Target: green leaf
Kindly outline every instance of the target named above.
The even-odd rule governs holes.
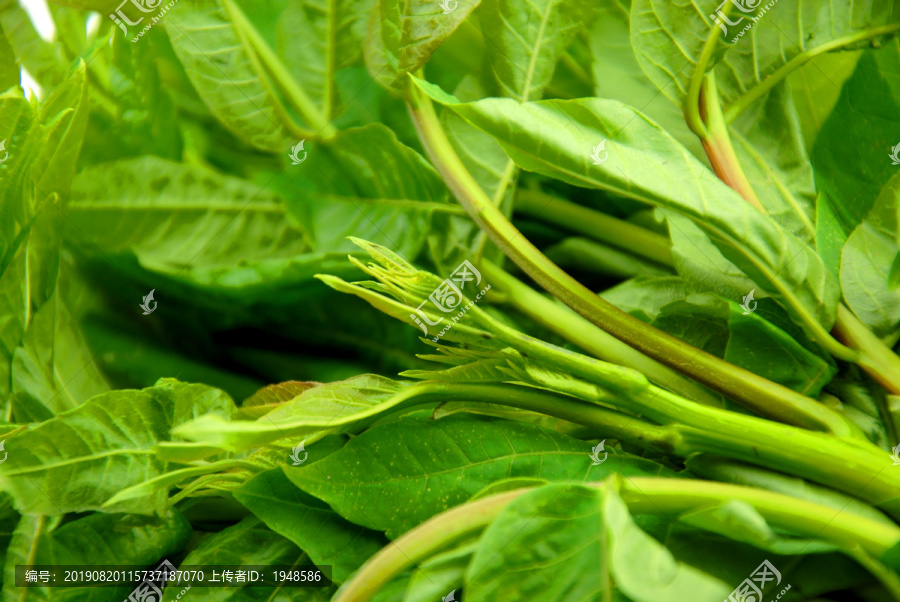
[[[16,63],[16,59],[9,41],[4,31],[3,16],[0,12],[0,89],[5,90],[11,87],[19,84],[21,77],[20,71]]]
[[[830,53],[818,56],[792,73],[787,78],[794,96],[794,103],[798,110],[798,116],[807,152],[811,154],[822,126],[838,101],[843,85],[852,74],[863,51],[847,51],[838,53]],[[829,77],[822,77],[822,73],[827,73]]]
[[[397,0],[376,0],[369,20],[364,52],[366,64],[372,77],[382,86],[396,93],[400,92],[405,84],[406,73],[415,72],[427,62],[433,52],[445,41],[479,4],[481,0],[460,0],[455,9],[445,15],[439,3],[431,0],[411,0],[404,2]]]
[[[155,446],[160,442],[168,440],[171,428],[207,412],[229,415],[234,411],[233,402],[222,392],[203,385],[184,384],[170,379],[163,379],[155,386],[147,389],[114,391],[102,394],[29,430],[16,434],[5,441],[10,458],[0,466],[0,487],[12,495],[17,510],[23,513],[54,515],[100,509],[107,500],[119,491],[163,474],[169,470],[169,464],[156,458]],[[118,504],[104,510],[142,514],[165,513],[166,491],[162,491]]]
[[[279,565],[284,566],[310,564],[307,555],[288,539],[269,529],[258,518],[250,516],[235,524],[205,538],[184,558],[180,565]],[[227,587],[206,587],[194,586],[182,598],[194,597],[211,602],[248,602],[252,600],[278,600],[291,595],[285,588],[257,587],[247,584]],[[309,588],[304,591],[304,602],[324,602],[330,598],[335,588]],[[182,589],[171,585],[164,590],[163,602],[174,602]]]
[[[710,18],[722,4],[716,0],[692,0],[688,2],[673,3],[660,0],[633,0],[631,41],[641,66],[662,92],[679,104],[684,97],[708,38],[720,38],[713,55],[718,90],[725,104],[732,104],[745,95],[759,89],[778,70],[799,57],[811,56],[830,49],[859,47],[870,38],[884,37],[883,25],[896,24],[899,15],[891,2],[877,0],[849,3],[830,0],[825,4],[808,0],[781,0],[774,5],[754,2],[752,11],[742,11],[733,6],[727,18],[740,24],[728,28],[727,36]],[[749,25],[749,30],[733,44],[738,33]],[[760,19],[755,24],[750,17]]]
[[[6,35],[8,50],[3,52],[3,57],[12,61],[13,71],[7,80],[0,78],[0,89],[4,90],[11,86],[19,84],[20,76],[19,69],[15,64],[16,57],[22,62],[22,66],[46,89],[51,89],[62,81],[66,70],[65,62],[59,54],[59,46],[45,41],[39,36],[25,10],[15,2],[8,0],[0,4],[0,27]]]
[[[794,320],[814,336],[825,337],[833,322],[839,293],[837,285],[817,254],[773,221],[752,207],[661,129],[634,110],[618,102],[598,99],[552,100],[520,104],[508,99],[487,99],[464,104],[424,81],[416,82],[428,94],[496,138],[520,167],[582,187],[602,189],[656,205],[694,221],[710,238],[720,252],[790,312]],[[608,159],[599,165],[591,164],[592,148],[605,139]]]
[[[73,187],[72,198],[67,210],[69,221],[68,237],[91,252],[98,248],[104,254],[132,253],[146,269],[182,278],[207,287],[224,289],[265,285],[270,288],[275,277],[290,278],[293,270],[285,268],[285,262],[293,265],[306,259],[298,257],[311,251],[305,232],[290,220],[282,199],[266,189],[237,178],[222,175],[203,167],[174,163],[151,155],[88,168],[79,175]]]
[[[610,0],[599,4],[593,9],[597,14],[595,22],[589,33],[594,81],[594,96],[618,100],[635,107],[642,113],[660,125],[702,161],[706,161],[706,155],[697,136],[687,128],[682,109],[661,95],[656,85],[643,71],[635,55],[630,38],[630,22],[631,0]]]
[[[290,134],[286,124],[289,120],[282,100],[273,82],[264,69],[248,38],[255,33],[245,18],[236,17],[237,6],[228,0],[199,0],[186,3],[166,15],[165,23],[173,48],[200,96],[215,116],[238,137],[257,148],[272,152],[287,153],[296,142]]]
[[[900,252],[900,173],[888,182],[869,214],[851,233],[842,251],[840,275],[844,300],[853,311],[878,337],[893,337],[900,327],[900,289],[891,283],[891,269],[895,270]]]
[[[338,70],[353,63],[360,57],[365,34],[366,18],[371,12],[371,0],[296,0],[289,2],[275,24],[276,51],[284,60],[293,77],[319,107],[325,116],[333,115],[336,103],[335,78]],[[248,15],[252,19],[257,11],[253,10]]]
[[[820,192],[816,202],[816,249],[828,269],[834,276],[839,278],[840,273],[841,253],[847,239],[839,220],[835,214],[833,202],[829,201],[824,192]]]
[[[579,32],[593,17],[589,2],[585,0],[540,0],[525,3],[512,0],[486,0],[484,8],[480,14],[482,28],[490,33],[491,42],[486,46],[487,62],[503,96],[514,98],[522,102],[539,99],[553,75],[557,61]]]
[[[727,302],[708,294],[692,295],[681,301],[676,301],[662,307],[658,316],[652,321],[652,325],[738,366],[811,397],[815,398],[837,372],[837,368],[826,360],[810,352],[786,333],[755,313],[746,314],[736,302]]]
[[[451,550],[435,555],[421,563],[412,574],[404,597],[402,602],[430,602],[445,598],[449,592],[454,591],[462,587],[465,573],[468,565],[477,546],[477,541],[472,540],[456,547]]]
[[[896,40],[879,50],[868,50],[863,53],[851,78],[845,82],[837,103],[820,131],[812,155],[817,185],[824,195],[844,231],[849,234],[860,224],[872,208],[881,191],[895,172],[890,156],[892,149],[900,140],[900,62],[900,45]]]
[[[485,531],[467,573],[465,598],[476,602],[512,597],[516,599],[553,599],[610,600],[627,599],[642,602],[665,600],[721,601],[727,597],[732,587],[694,568],[676,561],[667,549],[637,526],[624,503],[611,485],[600,488],[566,484],[550,484],[522,495],[509,504]]]
[[[235,498],[274,531],[290,540],[306,552],[315,564],[332,566],[334,582],[341,583],[368,559],[389,543],[382,535],[346,521],[320,500],[302,491],[292,484],[288,477],[304,469],[287,466],[259,474],[236,489],[232,493]]]
[[[409,418],[373,427],[351,440],[344,448],[321,461],[290,473],[291,478],[298,487],[326,502],[342,516],[355,523],[386,533],[393,538],[437,513],[462,502],[491,482],[510,477],[539,477],[551,480],[599,480],[612,473],[628,475],[672,474],[660,465],[622,453],[612,453],[604,464],[592,465],[589,444],[536,426],[481,417],[452,416],[438,421]]]
[[[88,600],[118,600],[127,597],[132,587],[104,588],[15,588],[15,566],[23,564],[80,565],[150,565],[181,550],[191,537],[192,529],[187,520],[176,510],[172,510],[160,519],[129,515],[93,514],[61,524],[60,518],[44,516],[23,516],[16,528],[4,565],[3,594],[4,600],[23,600],[28,601],[69,599]]]
[[[798,115],[788,85],[783,83],[772,89],[760,102],[756,103],[740,116],[730,128],[730,134],[738,160],[766,212],[785,229],[807,243],[815,239],[815,208],[816,194],[813,172],[803,142]]]
[[[435,213],[460,214],[462,210],[447,201],[449,191],[431,166],[419,153],[398,141],[395,134],[383,125],[378,123],[342,131],[321,148],[318,155],[305,163],[310,167],[309,177],[276,178],[274,188],[286,198],[289,210],[309,234],[312,248],[322,252],[358,252],[358,247],[348,240],[348,236],[358,236],[389,246],[406,257],[416,258],[432,231],[432,218]]]
[[[173,434],[217,447],[238,451],[287,437],[298,438],[321,438],[325,433],[340,432],[348,428],[361,428],[370,420],[393,409],[406,398],[401,394],[410,384],[374,375],[361,375],[342,381],[324,384],[308,389],[289,402],[283,404],[255,421],[229,421],[219,415],[208,415],[180,426],[174,430]]]

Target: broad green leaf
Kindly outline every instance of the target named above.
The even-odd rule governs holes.
[[[589,33],[594,83],[594,96],[621,101],[634,107],[660,125],[702,161],[706,161],[706,155],[697,136],[687,128],[682,110],[660,93],[656,85],[643,71],[635,55],[630,37],[630,22],[631,0],[608,0],[598,4],[594,9],[597,14],[595,22]]]
[[[342,516],[355,523],[384,532],[392,538],[451,506],[463,502],[492,481],[513,477],[536,477],[562,481],[599,480],[612,473],[628,475],[671,475],[670,471],[655,463],[625,454],[611,453],[605,463],[592,465],[589,444],[536,426],[481,417],[452,416],[438,421],[409,418],[371,428],[353,439],[341,450],[315,464],[292,471],[289,476],[298,487],[326,502]]]
[[[289,540],[270,530],[259,519],[251,516],[204,539],[182,560],[181,565],[278,565],[285,566],[310,564],[308,557]],[[287,588],[257,587],[247,584],[224,587],[207,587],[193,586],[181,599],[194,597],[210,602],[247,602],[261,600],[278,600],[287,599],[292,595]],[[326,602],[332,596],[334,588],[306,588],[301,599],[307,602]],[[165,589],[162,602],[174,602],[183,589],[173,585]]]
[[[737,302],[726,302],[708,294],[699,294],[663,306],[652,324],[656,327],[747,370],[814,398],[836,373],[837,368],[824,359],[810,352],[786,333],[755,313],[746,313]]]
[[[817,254],[771,219],[753,208],[660,128],[629,107],[615,101],[592,99],[543,101],[521,104],[505,99],[489,99],[464,104],[431,85],[418,79],[417,84],[435,99],[495,137],[520,167],[582,187],[601,189],[656,205],[695,222],[709,237],[724,256],[777,300],[807,332],[822,334],[831,328],[839,292],[837,284]],[[608,158],[598,166],[591,163],[592,149],[605,139]]]
[[[365,35],[366,21],[371,11],[372,0],[295,0],[287,3],[275,26],[275,49],[290,70],[292,75],[326,116],[332,116],[337,108],[335,77],[338,70],[355,62],[360,56]],[[247,16],[253,19],[257,11],[253,10]]]
[[[789,75],[787,79],[792,91],[807,152],[812,153],[818,134],[838,100],[843,84],[852,74],[863,51],[847,51],[836,53],[830,53],[818,56]]]
[[[490,42],[486,47],[487,60],[495,80],[503,96],[514,98],[522,102],[539,99],[552,77],[557,61],[578,33],[580,28],[589,23],[593,15],[587,0],[540,0],[524,3],[513,0],[485,0],[485,5],[480,14],[482,27],[489,33]]]
[[[732,104],[761,85],[777,71],[793,60],[829,49],[858,47],[871,38],[884,37],[883,26],[897,24],[900,13],[891,0],[867,0],[849,3],[830,0],[825,3],[808,0],[781,0],[774,5],[761,2],[744,2],[740,5],[753,10],[744,10],[732,5],[727,18],[738,24],[726,27],[727,35],[711,18],[722,4],[717,0],[693,0],[675,3],[658,0],[633,0],[631,17],[631,40],[641,66],[662,92],[679,104],[686,94],[688,82],[693,75],[707,39],[713,37],[719,40],[713,56],[718,90],[725,104]],[[737,35],[749,26],[744,35],[736,40]]]
[[[372,77],[382,86],[394,92],[400,92],[405,84],[406,74],[415,72],[427,62],[431,55],[456,29],[479,4],[481,0],[459,0],[446,5],[454,8],[449,12],[442,10],[441,3],[428,0],[376,0],[369,20],[364,52],[366,64]]]
[[[289,118],[275,84],[263,68],[248,39],[259,32],[250,31],[253,26],[235,13],[240,10],[231,0],[199,0],[181,4],[166,15],[165,24],[173,47],[198,93],[214,115],[238,137],[259,149],[286,154],[296,142],[289,134],[286,125]]]
[[[172,510],[161,518],[150,518],[131,515],[96,513],[61,524],[59,517],[37,516],[23,516],[16,528],[4,566],[3,601],[83,600],[88,601],[120,600],[126,598],[133,587],[104,588],[15,588],[15,564],[91,565],[152,565],[161,559],[179,552],[189,541],[192,531],[190,524],[178,511]]]
[[[0,466],[0,487],[12,495],[17,510],[23,513],[54,515],[98,509],[113,495],[123,489],[163,474],[169,470],[168,463],[157,460],[154,447],[160,442],[169,440],[171,428],[207,412],[229,415],[234,411],[233,402],[222,392],[203,385],[184,384],[170,379],[163,379],[156,386],[142,390],[126,390],[104,393],[29,430],[16,434],[5,441],[10,458]],[[128,501],[103,510],[149,514],[165,512],[166,491],[160,492]]]
[[[308,257],[301,257],[310,251],[309,241],[304,232],[290,220],[282,199],[265,188],[237,178],[221,175],[206,168],[174,163],[151,155],[90,168],[78,175],[67,211],[69,222],[68,237],[91,252],[98,248],[105,255],[132,253],[145,269],[183,278],[204,286],[219,289],[267,285],[279,278],[290,279]]]
[[[816,194],[813,172],[804,146],[798,116],[787,84],[781,83],[739,117],[729,130],[738,160],[766,212],[780,225],[807,243],[815,239],[815,208]]]
[[[467,573],[465,598],[476,602],[501,599],[526,599],[633,600],[637,602],[657,602],[661,600],[686,600],[719,602],[728,596],[732,587],[690,566],[678,562],[664,546],[639,528],[612,486],[599,488],[559,483],[547,485],[521,496],[510,503],[485,531]]]
[[[417,152],[398,141],[394,133],[380,123],[363,127],[342,131],[305,164],[310,166],[309,176],[277,179],[273,187],[286,199],[289,210],[309,234],[312,248],[324,252],[358,252],[358,247],[348,240],[348,236],[358,236],[389,246],[407,258],[416,258],[432,231],[433,214],[460,215],[460,208],[447,202],[448,193],[445,185],[431,166]]]
[[[895,172],[890,155],[894,146],[900,142],[900,62],[900,45],[896,40],[879,50],[868,50],[863,53],[851,78],[844,83],[840,97],[820,132],[812,154],[817,186],[823,193],[844,231],[849,235],[866,217],[885,185]]]
[[[341,583],[368,559],[388,543],[382,535],[346,521],[320,500],[302,491],[291,483],[289,476],[302,469],[287,465],[283,469],[275,469],[258,475],[233,491],[232,495],[274,531],[290,540],[306,552],[316,565],[331,565],[334,582]]]
[[[297,439],[319,439],[326,433],[342,431],[349,428],[360,428],[379,414],[393,410],[406,399],[402,392],[411,385],[375,375],[361,375],[342,381],[324,384],[308,389],[292,400],[282,405],[255,421],[229,421],[219,415],[208,415],[180,426],[172,432],[176,435],[217,447],[238,451],[289,437]]]
[[[900,288],[891,283],[891,269],[895,270],[900,252],[900,175],[894,175],[887,184],[867,217],[851,233],[842,251],[840,275],[844,300],[857,316],[879,337],[893,337],[900,326]]]

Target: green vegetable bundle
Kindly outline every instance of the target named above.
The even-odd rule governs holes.
[[[0,538],[3,600],[118,600],[135,595],[133,588],[16,582],[23,565],[227,565],[323,568],[331,578],[317,587],[234,582],[220,587],[167,585],[162,599],[365,601],[630,600],[634,602],[804,600],[900,601],[900,93],[900,4],[893,2],[582,0],[174,0],[54,0],[44,21],[31,1],[0,0]]]

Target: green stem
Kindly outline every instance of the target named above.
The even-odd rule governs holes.
[[[404,534],[368,560],[338,592],[332,602],[363,602],[370,599],[386,584],[403,570],[468,537],[481,531],[494,520],[507,505],[522,494],[530,490],[526,488],[505,492],[458,506],[435,516]]]
[[[837,39],[800,54],[796,56],[745,94],[737,101],[725,110],[724,116],[726,123],[731,123],[749,106],[767,93],[791,73],[819,55],[862,41],[895,32],[900,30],[900,22],[875,28]]]
[[[705,78],[701,91],[700,104],[701,112],[707,127],[706,136],[701,137],[701,142],[717,176],[737,192],[762,213],[766,212],[742,168],[734,149],[720,106],[714,72],[710,71]]]
[[[472,218],[517,265],[546,290],[594,324],[629,345],[754,411],[780,421],[810,429],[828,431],[841,436],[849,436],[854,429],[844,416],[792,390],[715,357],[645,323],[610,304],[588,289],[549,260],[508,221],[486,196],[459,159],[442,129],[431,102],[414,86],[410,86],[408,106],[412,120],[427,153],[451,190]]]
[[[672,425],[676,434],[673,452],[682,457],[699,452],[715,454],[777,470],[837,489],[878,506],[896,519],[900,515],[900,501],[896,496],[900,482],[900,472],[892,470],[890,455],[867,443],[847,440],[840,441],[829,435],[801,430],[767,420],[689,403],[676,395],[655,386],[624,398],[618,407],[638,413],[664,425]]]
[[[536,190],[520,189],[517,194],[515,210],[530,216],[537,217],[637,254],[666,266],[673,266],[670,243],[666,237],[641,227]]]
[[[702,86],[707,69],[717,45],[720,34],[717,27],[713,26],[710,31],[689,83],[687,93],[684,100],[683,109],[685,120],[689,128],[702,140],[707,137],[706,126],[700,114],[700,99]],[[731,9],[731,4],[726,3],[722,11],[727,16]]]
[[[610,335],[565,306],[550,300],[487,260],[482,260],[481,268],[487,281],[498,291],[508,293],[506,300],[512,307],[600,359],[637,370],[661,386],[672,390],[685,397],[707,405],[720,406],[719,399],[712,395],[704,388],[664,365],[648,357]]]
[[[247,45],[252,48],[251,59],[258,57],[264,67],[272,76],[296,111],[322,138],[331,138],[336,134],[336,130],[297,83],[282,62],[233,0],[224,0],[225,5],[239,35],[246,39]],[[288,115],[282,115],[286,125],[294,134],[302,137],[310,134],[296,126]],[[276,100],[276,105],[281,105]]]
[[[858,350],[859,354],[857,363],[892,395],[900,395],[900,358],[889,348],[856,317],[851,310],[842,303],[838,305],[833,333],[837,339],[853,349]],[[884,403],[880,403],[879,411],[892,446],[898,444],[898,434],[891,413]]]
[[[878,558],[900,541],[900,529],[845,511],[836,513],[833,508],[781,494],[750,487],[687,479],[668,479],[648,477],[617,478],[619,493],[631,512],[637,514],[680,515],[718,506],[729,501],[738,500],[750,505],[773,527],[803,537],[827,540],[841,547],[861,548],[865,553]],[[374,556],[345,584],[334,598],[334,602],[366,602],[393,578],[404,570],[465,539],[482,531],[495,520],[510,503],[533,489],[526,487],[486,497],[456,507],[435,516],[401,536]],[[609,481],[585,484],[595,487],[609,487]]]
[[[755,508],[771,526],[800,536],[830,541],[841,547],[861,547],[868,553],[879,556],[900,542],[900,527],[894,526],[846,511],[837,511],[831,507],[770,491],[744,486],[697,480],[644,477],[630,477],[621,481],[620,495],[634,514],[681,514],[715,506],[734,500],[740,500]]]

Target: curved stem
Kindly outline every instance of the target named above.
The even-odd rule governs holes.
[[[706,125],[700,114],[700,100],[702,84],[709,64],[718,42],[719,32],[714,25],[710,31],[689,83],[687,95],[684,100],[683,111],[687,125],[701,140],[707,137]],[[721,10],[727,16],[732,6],[729,2]]]
[[[674,266],[670,243],[666,237],[631,223],[536,190],[523,189],[518,191],[514,209],[530,216],[538,217],[634,253],[666,266]]]
[[[714,72],[710,72],[705,79],[701,91],[700,104],[707,128],[707,136],[700,139],[717,176],[737,192],[762,213],[766,212],[742,168],[734,149],[722,112],[719,100]]]
[[[717,506],[732,500],[739,500],[748,504],[761,514],[771,526],[807,538],[823,539],[844,548],[861,548],[865,553],[878,557],[900,542],[900,528],[848,512],[781,494],[756,488],[688,479],[670,479],[647,477],[618,478],[618,493],[633,514],[679,515]],[[466,538],[482,531],[514,500],[534,489],[526,487],[482,498],[456,507],[435,516],[399,537],[372,557],[341,589],[334,598],[335,602],[365,602],[393,578],[404,570]],[[600,488],[609,487],[610,481],[584,484]]]
[[[848,45],[895,32],[900,30],[900,23],[895,23],[888,25],[882,26],[837,39],[796,56],[772,74],[767,77],[724,111],[724,116],[726,123],[731,123],[749,106],[764,95],[793,71],[799,68],[817,56],[843,47]]]
[[[780,421],[810,429],[833,432],[839,436],[850,436],[855,432],[846,417],[792,390],[738,367],[650,326],[605,301],[558,267],[545,256],[506,219],[486,196],[459,159],[442,129],[431,102],[414,86],[410,86],[408,106],[414,124],[427,153],[451,190],[472,218],[517,265],[546,290],[594,324],[629,345],[756,412]]]

